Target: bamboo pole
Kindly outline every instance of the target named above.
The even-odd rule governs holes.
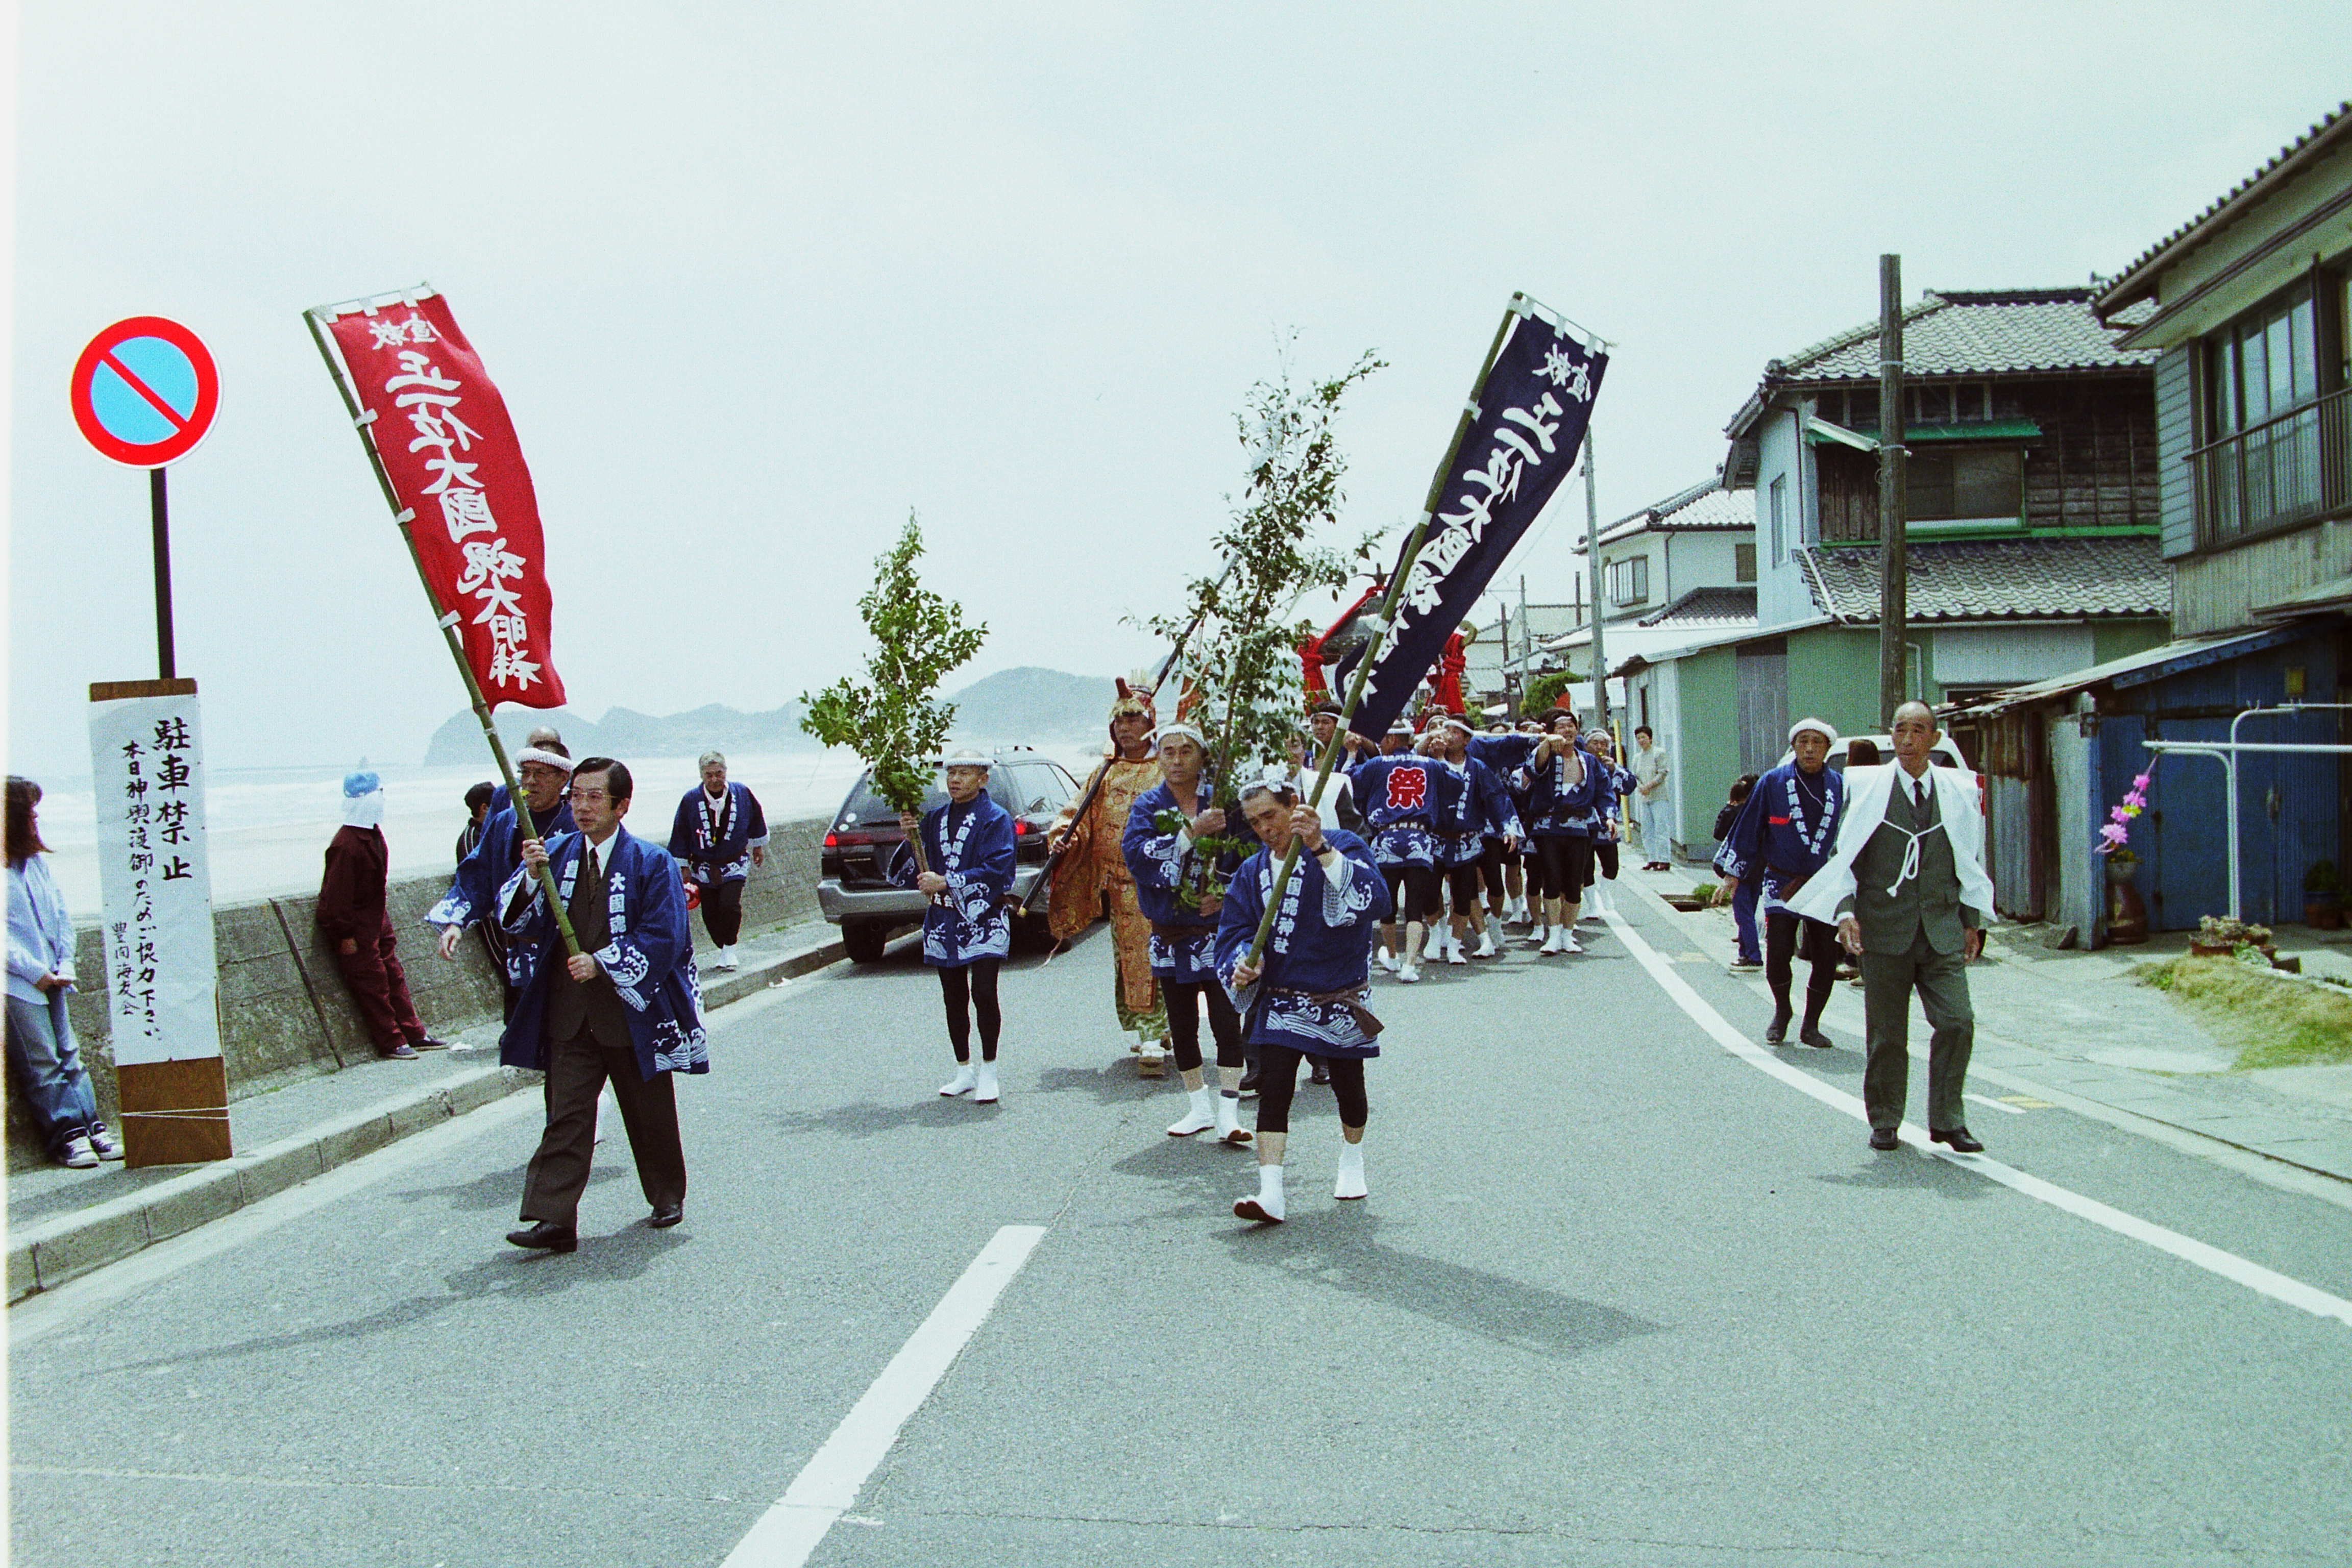
[[[1429,527],[1464,441],[1478,416],[1476,402],[1523,302],[1524,296],[1515,296],[1483,360],[1445,456],[1435,471],[1423,507],[1389,584],[1378,621],[1353,671],[1339,719],[1319,758],[1317,775],[1308,798],[1311,806],[1319,804],[1373,668],[1392,626],[1405,582],[1426,539]],[[1301,846],[1294,836],[1279,864],[1246,961],[1251,968],[1260,968],[1287,884],[1295,871]]]
[[[530,807],[493,721],[491,710],[467,657],[458,629],[458,616],[443,605],[428,574],[413,534],[414,510],[403,507],[373,439],[372,422],[362,420],[362,409],[331,346],[318,308],[305,310],[305,320],[358,433],[383,492],[467,689],[468,700],[507,788],[524,838],[539,837]],[[538,874],[569,956],[582,952],[550,865],[541,865]]]

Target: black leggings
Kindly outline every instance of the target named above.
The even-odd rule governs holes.
[[[709,939],[716,946],[728,947],[736,944],[742,923],[741,905],[746,882],[721,880],[702,886],[699,897],[699,907]]]
[[[1816,1025],[1834,987],[1840,951],[1833,928],[1780,909],[1765,912],[1766,976],[1779,1012],[1790,1012],[1794,957],[1801,952],[1811,966],[1805,997],[1804,1022],[1808,1027]]]
[[[1579,903],[1584,888],[1590,880],[1592,849],[1591,839],[1580,837],[1541,837],[1535,839],[1542,863],[1546,897]]]
[[[1403,866],[1382,868],[1391,894],[1392,911],[1385,923],[1393,923],[1400,919],[1408,921],[1429,921],[1442,912],[1442,878],[1434,867]]]
[[[1537,847],[1540,840],[1528,839],[1522,851],[1525,895],[1532,908],[1539,912],[1541,902],[1550,895],[1549,878],[1543,856]]]
[[[1462,919],[1474,919],[1481,907],[1480,864],[1475,861],[1448,868],[1445,873],[1445,879],[1451,897],[1453,916]]]
[[[1287,1047],[1262,1044],[1257,1048],[1260,1054],[1260,1094],[1256,1123],[1258,1133],[1286,1133],[1299,1063],[1304,1053]],[[1347,1057],[1315,1058],[1328,1068],[1342,1125],[1360,1128],[1366,1124],[1369,1110],[1365,1087],[1364,1058]]]
[[[997,987],[1001,959],[985,957],[973,960],[968,966],[939,969],[950,1041],[957,1061],[965,1062],[970,1058],[968,1004],[977,1013],[983,1061],[995,1062],[1002,1023]]]
[[[1240,1018],[1223,985],[1215,980],[1191,982],[1171,981],[1163,977],[1159,982],[1165,1001],[1169,1035],[1179,1070],[1188,1072],[1201,1069],[1203,1061],[1200,1040],[1200,1016],[1195,998],[1205,998],[1219,1067],[1238,1068],[1245,1064]]]
[[[1602,877],[1614,881],[1620,870],[1619,846],[1617,840],[1595,841],[1592,846],[1592,868],[1588,871],[1585,886],[1589,887]]]
[[[1500,839],[1488,838],[1486,842],[1478,865],[1486,892],[1494,899],[1500,900],[1506,896],[1507,887],[1505,872],[1506,860]]]

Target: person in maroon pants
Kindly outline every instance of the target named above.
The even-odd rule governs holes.
[[[343,824],[328,847],[314,921],[334,948],[340,969],[379,1056],[413,1060],[420,1049],[446,1049],[446,1043],[431,1037],[416,1015],[396,950],[395,935],[386,908],[389,853],[381,829],[383,798],[379,775],[362,767],[343,781]]]

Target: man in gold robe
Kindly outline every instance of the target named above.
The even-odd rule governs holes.
[[[1076,799],[1055,824],[1048,846],[1065,847],[1055,869],[1047,904],[1050,931],[1057,940],[1070,941],[1101,917],[1110,921],[1115,958],[1115,1005],[1119,1026],[1134,1037],[1129,1044],[1142,1077],[1164,1077],[1168,1029],[1165,1009],[1149,963],[1150,926],[1139,906],[1134,884],[1121,851],[1121,838],[1136,799],[1161,782],[1153,740],[1157,721],[1150,690],[1121,679],[1109,717],[1110,749]]]

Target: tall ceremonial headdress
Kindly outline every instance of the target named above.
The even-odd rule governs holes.
[[[563,705],[564,690],[549,652],[551,610],[534,487],[503,400],[441,295],[423,286],[304,312],[307,323],[352,418],[453,657],[526,837],[538,837],[530,808],[491,716],[496,701],[550,710]],[[579,952],[551,871],[539,873],[569,952]]]
[[[1404,543],[1377,613],[1358,613],[1362,639],[1334,660],[1333,670],[1346,696],[1341,724],[1322,753],[1313,797],[1319,798],[1345,731],[1381,734],[1402,717],[1424,679],[1442,660],[1449,637],[1470,617],[1476,600],[1576,463],[1608,360],[1604,342],[1523,294],[1512,296],[1419,517]],[[1260,963],[1297,854],[1297,841],[1282,861],[1251,952],[1251,965]]]

